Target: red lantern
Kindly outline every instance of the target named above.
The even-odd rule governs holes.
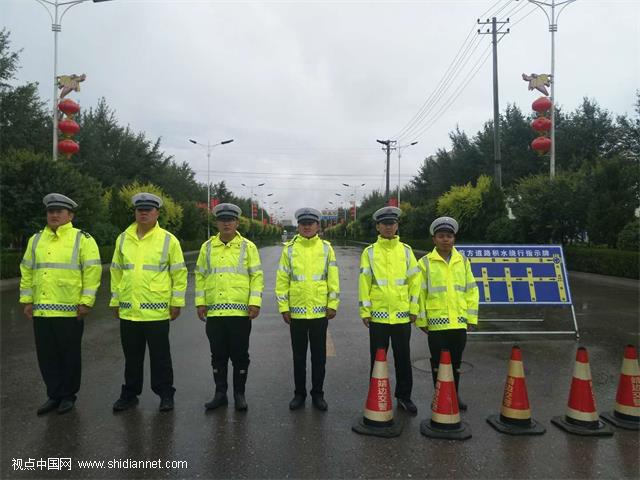
[[[73,120],[69,118],[65,118],[59,122],[58,125],[59,130],[68,136],[72,136],[78,133],[80,129],[79,125]]]
[[[541,116],[532,121],[531,126],[535,131],[540,132],[546,132],[550,130],[551,128],[551,120],[545,117]]]
[[[532,109],[535,111],[540,113],[548,111],[551,108],[552,104],[551,100],[547,97],[540,97],[532,103]]]
[[[531,144],[531,148],[537,151],[538,153],[543,154],[549,151],[551,147],[551,141],[548,137],[540,136],[533,140]]]
[[[78,152],[80,148],[78,144],[74,141],[70,139],[63,139],[58,144],[58,151],[63,154],[68,156],[68,157]]]
[[[58,105],[58,109],[64,113],[68,115],[72,115],[78,113],[80,109],[79,104],[70,99],[63,99]]]

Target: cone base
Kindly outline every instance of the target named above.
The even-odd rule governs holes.
[[[615,412],[605,412],[599,415],[602,419],[615,426],[624,429],[637,431],[640,430],[640,423],[638,422],[628,421],[620,418],[615,415]]]
[[[359,434],[387,438],[391,438],[399,436],[402,433],[403,425],[400,421],[394,420],[392,424],[388,426],[380,426],[378,427],[370,425],[364,423],[364,416],[359,416],[352,421],[352,430]]]
[[[569,433],[584,436],[610,436],[614,433],[609,426],[598,420],[598,427],[594,429],[577,426],[566,421],[565,416],[556,416],[551,419],[552,423],[561,429]]]
[[[546,433],[546,429],[532,418],[530,425],[526,426],[511,424],[504,422],[500,419],[500,415],[490,415],[486,420],[489,424],[499,432],[511,435],[540,435]]]
[[[459,428],[446,430],[434,428],[431,424],[431,419],[426,419],[421,422],[420,429],[421,434],[427,437],[452,440],[465,440],[472,437],[471,428],[466,422],[460,422]]]

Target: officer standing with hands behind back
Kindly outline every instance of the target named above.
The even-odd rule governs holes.
[[[119,412],[135,406],[142,391],[145,351],[149,347],[152,391],[160,397],[160,411],[171,411],[174,407],[173,371],[169,339],[170,322],[176,319],[185,303],[185,293],[187,285],[187,272],[180,243],[174,235],[160,227],[158,223],[159,211],[163,203],[161,198],[153,194],[144,192],[133,195],[132,200],[135,211],[135,222],[117,237],[111,268],[111,286],[112,296],[110,304],[120,322],[121,341],[125,359],[125,380],[119,399],[113,404],[113,410]]]
[[[413,251],[409,245],[401,243],[397,234],[401,210],[396,207],[383,207],[375,212],[373,216],[379,236],[375,243],[365,248],[361,257],[359,281],[359,297],[360,315],[364,324],[369,329],[371,370],[375,360],[376,349],[381,348],[388,349],[390,339],[393,347],[396,381],[395,395],[399,406],[411,415],[417,415],[417,408],[411,399],[412,387],[412,370],[410,354],[411,323],[415,322],[419,311],[420,273]]]
[[[210,343],[211,361],[216,389],[213,399],[204,405],[208,411],[228,404],[227,393],[227,374],[229,358],[233,365],[233,386],[235,407],[236,411],[246,411],[248,407],[245,397],[245,387],[249,364],[249,339],[253,320],[259,315],[264,284],[260,257],[256,245],[237,232],[241,210],[238,206],[230,203],[223,203],[216,206],[214,210],[219,233],[208,240],[201,247],[195,270],[196,284],[195,304],[197,308],[199,318],[206,323],[206,333]]]
[[[468,259],[458,252],[454,246],[459,226],[457,221],[450,217],[439,217],[431,223],[430,230],[435,247],[432,251],[420,259],[419,263],[424,281],[420,296],[421,310],[416,325],[428,334],[428,343],[431,356],[431,365],[434,388],[436,384],[441,350],[446,348],[450,351],[456,390],[458,393],[462,356],[466,343],[467,330],[473,331],[476,327],[478,317],[479,291]],[[460,410],[467,410],[467,405],[461,401],[458,394],[458,402]]]
[[[297,410],[304,406],[306,398],[306,371],[307,345],[310,344],[312,373],[312,386],[311,393],[313,406],[320,411],[327,411],[328,405],[324,398],[323,384],[325,376],[327,327],[329,320],[334,318],[339,304],[339,273],[334,251],[330,243],[317,235],[320,227],[321,212],[316,209],[307,207],[295,211],[299,234],[285,244],[281,256],[276,278],[276,295],[280,312],[285,323],[289,325],[293,355],[295,389],[294,396],[289,405],[290,410]]]
[[[24,304],[24,315],[33,322],[38,362],[47,390],[48,400],[38,408],[37,414],[41,415],[56,409],[59,414],[67,413],[73,408],[81,381],[81,343],[84,327],[84,318],[94,304],[102,273],[101,263],[97,244],[89,234],[73,227],[72,222],[77,204],[70,198],[58,193],[51,193],[42,198],[46,208],[47,226],[30,238],[21,264],[20,303]]]

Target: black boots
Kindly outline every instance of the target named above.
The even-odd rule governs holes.
[[[222,406],[226,406],[228,403],[228,399],[226,393],[227,392],[217,391],[216,392],[212,400],[206,403],[205,402],[205,406],[206,410],[214,410]]]
[[[289,409],[292,410],[297,410],[303,407],[304,406],[306,397],[300,394],[295,394],[293,398],[290,402],[289,405]]]

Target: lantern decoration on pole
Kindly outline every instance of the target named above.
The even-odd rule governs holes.
[[[74,117],[80,110],[79,104],[72,100],[64,97],[73,91],[79,92],[80,88],[80,82],[85,81],[86,75],[65,75],[57,77],[58,86],[60,93],[58,107],[62,115],[58,122],[58,127],[63,137],[58,143],[58,151],[68,159],[74,154],[78,152],[80,148],[78,143],[72,139],[79,132],[80,128]]]
[[[548,97],[549,93],[547,88],[551,83],[551,75],[545,74],[535,74],[533,73],[529,75],[522,74],[523,80],[528,81],[528,90],[537,90],[545,95],[539,98],[532,103],[532,108],[538,115],[531,123],[532,129],[537,132],[539,136],[531,142],[531,148],[542,155],[546,154],[551,148],[551,139],[547,136],[552,127],[552,121],[545,115],[552,107],[552,100]]]

